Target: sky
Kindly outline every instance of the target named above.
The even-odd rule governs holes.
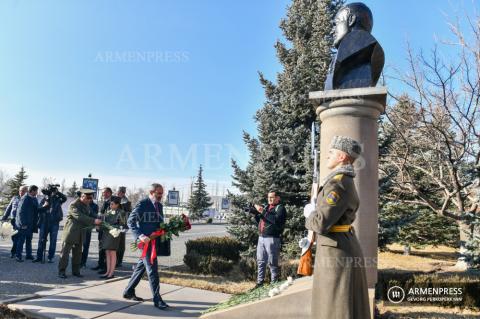
[[[211,193],[221,195],[228,189],[232,189],[230,157],[236,158],[243,167],[248,163],[248,155],[242,137],[242,130],[255,134],[256,125],[252,117],[265,100],[264,93],[258,79],[258,70],[274,81],[276,72],[281,71],[273,45],[282,35],[278,26],[291,0],[141,0],[38,0],[1,0],[0,8],[0,169],[11,176],[23,165],[30,176],[28,182],[40,184],[43,177],[70,184],[90,174],[100,179],[100,185],[140,187],[156,181],[186,193],[201,164]],[[477,1],[417,0],[364,0],[374,14],[373,34],[385,50],[387,72],[394,66],[405,70],[405,52],[407,40],[415,50],[429,50],[438,40],[449,36],[447,21],[454,18],[455,13],[472,12],[478,5]],[[395,84],[388,85],[390,90],[396,90]]]

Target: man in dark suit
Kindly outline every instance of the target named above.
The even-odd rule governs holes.
[[[135,237],[148,246],[145,257],[139,260],[135,268],[128,284],[122,296],[127,299],[132,299],[136,301],[144,301],[135,295],[135,289],[146,270],[148,277],[153,297],[154,306],[162,310],[166,310],[169,306],[162,300],[160,293],[159,282],[158,265],[157,258],[152,258],[152,245],[148,244],[151,240],[149,236],[158,229],[163,221],[163,207],[161,203],[164,191],[162,185],[155,183],[150,188],[150,195],[138,203],[130,215],[127,222],[128,226],[132,231]],[[159,255],[165,255],[165,245],[159,240],[154,240],[156,249]]]
[[[121,198],[121,206],[122,210],[126,213],[127,219],[132,209],[132,205],[129,199],[127,198],[126,193],[126,187],[124,186],[120,186],[117,191],[116,197],[117,196]],[[120,235],[120,246],[118,250],[117,251],[117,262],[116,267],[122,267],[123,260],[126,246],[126,232],[122,232]]]
[[[38,186],[32,185],[28,188],[28,193],[21,198],[17,209],[16,226],[18,230],[16,248],[16,258],[17,262],[23,262],[22,256],[24,243],[26,243],[26,259],[34,260],[32,253],[32,245],[31,243],[34,231],[36,231],[38,220],[39,211],[43,211],[47,209],[50,204],[46,201],[40,209],[37,198],[38,190]]]

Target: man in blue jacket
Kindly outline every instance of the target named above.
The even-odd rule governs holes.
[[[23,262],[22,256],[24,243],[26,243],[26,259],[33,260],[31,240],[32,242],[33,232],[37,229],[38,216],[39,212],[43,212],[48,207],[48,203],[45,203],[40,209],[37,198],[38,187],[32,184],[28,189],[28,193],[21,198],[17,209],[16,226],[18,230],[16,248],[16,258],[17,262]]]
[[[146,245],[150,242],[150,235],[159,229],[160,225],[163,221],[163,207],[161,203],[164,191],[162,185],[154,183],[149,190],[150,195],[138,203],[130,215],[127,222],[128,226],[132,231],[135,237]],[[148,245],[148,249],[145,257],[139,260],[135,268],[128,284],[123,294],[123,298],[139,301],[143,301],[143,299],[136,296],[135,289],[146,270],[148,277],[153,297],[154,306],[162,310],[166,309],[169,307],[162,299],[160,295],[158,267],[157,258],[151,258],[152,250],[152,245]],[[159,255],[165,255],[165,245],[160,240],[156,240],[156,250]]]
[[[2,217],[2,221],[4,222],[6,221],[10,218],[13,228],[16,229],[15,218],[16,218],[18,206],[21,198],[23,196],[27,193],[29,187],[24,185],[19,188],[19,195],[14,196],[11,200],[5,211],[4,215]],[[10,238],[12,239],[11,258],[14,258],[16,254],[16,241],[18,237],[18,235],[14,235]]]

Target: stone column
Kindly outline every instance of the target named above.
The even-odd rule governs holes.
[[[329,145],[334,135],[341,135],[350,137],[358,141],[362,146],[363,152],[361,157],[357,159],[354,165],[357,174],[354,180],[360,200],[360,204],[354,224],[355,230],[368,264],[366,269],[372,313],[373,319],[374,291],[377,280],[378,221],[378,119],[385,109],[387,91],[385,87],[373,87],[311,92],[309,97],[316,107],[316,113],[321,124],[320,141],[320,182],[330,171],[326,168]]]

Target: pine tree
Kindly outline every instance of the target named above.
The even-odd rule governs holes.
[[[74,198],[77,197],[77,192],[79,189],[75,181],[74,181],[72,185],[68,190],[67,192],[67,196],[70,197]]]
[[[208,193],[206,189],[207,187],[203,179],[203,169],[201,165],[200,166],[197,178],[193,186],[193,190],[191,196],[189,200],[188,207],[190,214],[191,219],[200,219],[204,211],[209,208],[212,204],[211,199],[208,195]]]
[[[275,45],[278,57],[284,69],[277,75],[276,84],[268,80],[260,73],[260,82],[265,89],[266,101],[255,115],[259,136],[255,138],[244,132],[244,139],[250,154],[250,160],[246,168],[242,169],[237,162],[232,161],[234,185],[240,190],[242,198],[233,197],[229,232],[240,240],[248,238],[249,253],[254,253],[256,242],[256,226],[251,216],[245,215],[243,205],[248,202],[265,203],[267,193],[271,188],[278,191],[287,209],[288,216],[283,238],[287,245],[296,245],[297,239],[303,236],[304,229],[303,205],[309,198],[312,176],[312,161],[310,157],[309,146],[311,126],[316,117],[313,106],[308,99],[309,92],[322,89],[331,59],[333,44],[332,24],[334,16],[343,2],[338,0],[293,0],[287,11],[287,17],[281,21],[280,27],[288,44],[278,41]]]
[[[24,183],[25,181],[28,177],[25,170],[23,166],[22,166],[20,170],[14,177],[10,179],[6,182],[6,186],[4,191],[2,194],[2,200],[0,203],[0,207],[2,211],[4,211],[10,202],[13,197],[18,195],[19,189]]]

